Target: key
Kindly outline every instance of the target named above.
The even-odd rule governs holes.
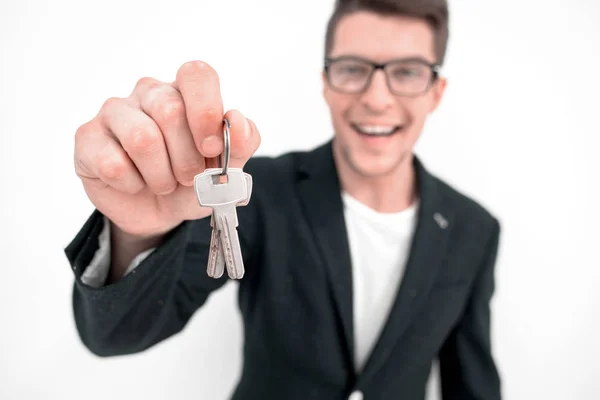
[[[212,227],[212,231],[210,243],[209,257],[207,267],[207,274],[208,276],[216,279],[221,277],[224,272],[225,263],[222,249],[220,241],[221,241],[219,231],[214,222],[214,212],[211,216],[210,225]]]
[[[253,185],[252,175],[245,173],[244,174],[246,181],[247,192],[247,196],[245,200],[237,204],[237,206],[244,206],[248,205],[249,202],[251,197]]]
[[[210,245],[209,258],[207,268],[207,275],[215,279],[219,278],[223,275],[225,267],[225,262],[221,244],[220,232],[215,225],[214,218],[214,212],[211,216],[210,225],[213,229],[212,230]],[[252,176],[244,172],[247,188],[247,195],[246,199],[238,203],[237,206],[245,206],[249,203],[252,191]],[[206,169],[205,172],[212,173],[220,173],[221,169],[218,168]]]
[[[220,233],[214,222],[214,212],[211,216],[210,225],[213,229],[212,230],[208,263],[207,268],[207,276],[215,278],[220,278],[224,272],[225,262],[221,245]],[[241,202],[237,203],[237,206],[246,206],[249,202],[252,191],[252,176],[244,172],[247,188],[247,198]],[[221,173],[221,169],[215,168],[217,169],[208,169],[204,172],[212,173],[217,172]]]
[[[235,172],[227,178],[232,180],[226,183],[220,183],[222,169],[207,169],[201,174],[195,177],[195,187],[198,200],[201,206],[207,206],[212,207],[234,201],[245,201],[247,189],[242,186],[246,183],[245,177],[241,182],[238,178],[241,176]],[[211,224],[212,230],[207,273],[209,277],[218,278],[222,276],[225,265],[224,255],[221,236],[221,232],[215,221],[215,214],[214,209],[211,218]],[[242,190],[237,192],[237,196],[230,191],[241,183]],[[234,198],[230,197],[234,194]]]
[[[212,238],[219,239],[226,268],[231,279],[241,279],[244,274],[243,260],[237,230],[238,222],[236,208],[238,203],[247,204],[249,197],[247,181],[249,176],[240,169],[229,168],[227,172],[227,183],[220,183],[219,178],[221,173],[220,169],[214,170],[210,169],[196,176],[194,184],[196,193],[200,206],[213,208],[214,227],[219,231],[215,234],[213,229]],[[218,262],[218,251],[216,256],[210,257],[208,269],[212,269],[208,273],[216,276],[220,272]],[[215,259],[213,268],[212,259]]]
[[[216,250],[221,254],[217,257],[216,264],[217,272],[223,270],[226,265],[229,273],[228,274],[231,279],[241,279],[244,274],[243,258],[241,254],[241,248],[239,245],[239,238],[236,229],[235,232],[235,240],[238,244],[239,252],[239,265],[234,260],[228,264],[225,261],[225,256],[223,250],[224,243],[228,242],[225,238],[221,236],[221,231],[219,227],[216,227],[217,233],[219,246]],[[249,203],[252,191],[252,176],[244,172],[247,188],[247,196],[245,200],[241,202],[238,202],[236,206],[245,206]],[[235,214],[235,226],[238,227],[237,214],[234,207],[233,211]],[[214,212],[210,219],[214,220]]]

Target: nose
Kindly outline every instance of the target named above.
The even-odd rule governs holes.
[[[383,70],[376,70],[373,74],[371,81],[369,85],[361,97],[361,103],[374,112],[379,113],[386,111],[394,104],[394,97],[388,87],[385,74]]]

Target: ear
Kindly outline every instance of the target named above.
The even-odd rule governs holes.
[[[430,113],[436,110],[441,102],[443,96],[448,83],[446,78],[438,77],[438,78],[431,89],[432,102],[431,103]]]

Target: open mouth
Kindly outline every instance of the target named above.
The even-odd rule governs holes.
[[[360,134],[373,137],[383,137],[390,136],[398,132],[403,128],[399,125],[394,126],[372,125],[361,125],[352,123],[351,125],[354,130]]]

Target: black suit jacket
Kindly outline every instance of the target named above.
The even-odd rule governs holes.
[[[489,303],[494,289],[494,270],[500,227],[498,220],[482,207],[428,172],[417,156],[413,159],[421,200],[417,226],[406,270],[388,321],[363,371],[357,375],[353,366],[353,330],[351,265],[338,178],[330,141],[312,151],[288,153],[278,157],[254,157],[244,168],[254,177],[254,191],[249,205],[238,208],[240,238],[247,273],[239,283],[239,305],[244,325],[243,370],[232,399],[325,400],[345,399],[353,391],[362,391],[365,400],[392,399],[423,400],[432,361],[439,357],[443,399],[500,399],[500,381],[491,352]],[[93,353],[104,357],[140,352],[182,330],[193,313],[206,302],[208,296],[226,282],[226,276],[217,280],[207,277],[205,267],[208,255],[211,230],[208,219],[185,222],[169,234],[167,241],[137,267],[135,271],[116,283],[99,289],[88,287],[79,278],[98,246],[97,237],[102,227],[102,216],[96,209],[65,251],[75,274],[73,303],[76,325],[83,342]]]

